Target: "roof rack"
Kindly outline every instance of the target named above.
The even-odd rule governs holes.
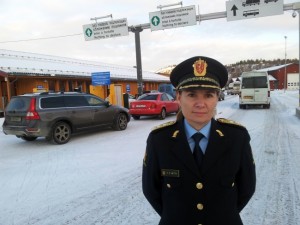
[[[38,94],[43,95],[48,95],[50,93],[48,92],[41,92]]]

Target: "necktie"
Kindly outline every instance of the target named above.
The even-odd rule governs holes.
[[[193,153],[194,158],[199,169],[200,169],[203,157],[203,153],[199,145],[200,140],[203,138],[203,134],[199,133],[195,133],[192,137],[194,139],[195,143],[195,145]]]

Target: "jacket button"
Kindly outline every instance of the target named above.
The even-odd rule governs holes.
[[[197,209],[199,210],[203,210],[203,204],[199,203],[198,205],[197,203]]]
[[[169,184],[166,185],[168,186],[166,187],[171,188],[171,185]]]
[[[203,188],[203,184],[199,182],[199,183],[196,184],[197,189],[199,189],[199,190]]]

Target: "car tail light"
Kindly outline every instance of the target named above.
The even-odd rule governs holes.
[[[151,110],[152,109],[156,108],[156,104],[155,103],[151,103],[150,106]]]
[[[29,109],[26,115],[25,119],[28,120],[39,120],[40,118],[39,114],[37,113],[35,109],[36,107],[36,99],[34,98],[32,98],[30,102]]]

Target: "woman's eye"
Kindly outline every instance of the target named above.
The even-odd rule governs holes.
[[[190,97],[194,97],[196,95],[193,93],[188,93],[188,95],[186,96]]]
[[[212,98],[214,95],[211,93],[207,93],[206,96],[208,98]]]

